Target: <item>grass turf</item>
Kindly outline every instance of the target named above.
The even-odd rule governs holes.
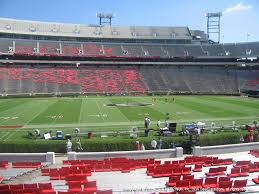
[[[113,103],[152,103],[152,97],[145,96],[143,97],[86,97],[40,98],[0,99],[0,126],[19,125],[25,126],[19,129],[0,129],[0,141],[16,140],[23,137],[28,131],[37,128],[45,131],[50,129],[54,130],[60,128],[66,132],[72,133],[74,127],[79,127],[81,132],[94,131],[92,132],[103,131],[128,130],[133,126],[143,127],[144,123],[144,119],[146,116],[151,118],[152,125],[155,126],[157,119],[163,121],[168,113],[170,120],[179,123],[187,123],[193,121],[202,121],[208,124],[213,121],[218,125],[225,124],[232,124],[233,119],[238,124],[250,122],[259,118],[259,100],[251,98],[223,96],[192,96],[156,97],[156,101],[153,106],[130,107],[118,107],[106,106],[106,104]]]

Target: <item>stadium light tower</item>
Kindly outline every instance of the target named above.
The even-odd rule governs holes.
[[[111,26],[112,22],[113,17],[114,19],[114,14],[108,13],[97,13],[96,15],[99,19],[99,25],[103,25],[108,24]]]
[[[221,31],[220,26],[222,13],[221,12],[217,12],[215,13],[208,13],[205,15],[207,18],[207,32],[208,38],[211,38],[211,36],[216,35],[217,37],[217,42],[220,43],[220,37]]]

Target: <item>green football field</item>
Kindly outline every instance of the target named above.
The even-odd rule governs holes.
[[[133,126],[143,127],[145,117],[150,117],[153,127],[159,118],[162,122],[168,114],[169,120],[179,123],[188,123],[194,121],[202,121],[209,125],[212,121],[219,125],[224,124],[231,125],[234,120],[237,124],[250,123],[259,118],[259,99],[240,97],[214,96],[177,96],[169,97],[165,96],[156,98],[155,103],[150,95],[141,97],[80,97],[26,98],[0,99],[0,141],[5,141],[15,139],[18,135],[34,129],[38,128],[42,130],[54,130],[59,129],[71,131],[76,127],[80,128],[81,132],[93,131],[105,131],[128,130]],[[124,106],[118,107],[106,105],[113,103],[125,104],[138,103],[152,103],[148,106],[132,107]]]

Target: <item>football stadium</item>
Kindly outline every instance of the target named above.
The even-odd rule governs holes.
[[[207,30],[184,26],[113,25],[114,13],[97,13],[98,24],[54,22],[43,19],[39,21],[27,19],[0,17],[0,194],[128,194],[176,194],[259,193],[259,112],[259,41],[249,41],[249,33],[246,41],[235,43],[222,43],[221,31],[222,12],[206,13]],[[245,7],[243,3],[239,3],[236,8]],[[228,12],[234,10],[229,7]]]

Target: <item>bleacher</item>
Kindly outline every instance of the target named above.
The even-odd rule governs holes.
[[[134,188],[143,188],[148,184],[151,192],[146,191],[138,193],[153,194],[180,194],[185,193],[203,194],[208,193],[212,194],[217,193],[254,193],[258,192],[258,181],[259,163],[257,158],[258,150],[251,150],[247,153],[242,153],[246,156],[235,155],[233,159],[231,156],[186,156],[181,159],[165,159],[163,160],[151,158],[147,159],[130,159],[121,157],[100,159],[64,160],[62,165],[51,167],[41,168],[41,173],[30,182],[25,180],[21,183],[12,183],[0,184],[0,194],[7,194],[20,193],[25,194],[80,194],[119,193],[123,193],[122,188],[130,188],[133,190],[124,193],[135,193]],[[19,162],[14,164],[21,166],[32,164],[34,166],[39,163],[25,162]],[[108,177],[113,177],[111,184],[103,184],[102,181],[109,182]],[[2,162],[1,165],[6,165],[6,162]],[[247,158],[245,161],[240,158]],[[141,186],[137,184],[145,184]],[[120,176],[120,179],[115,178]]]
[[[153,43],[155,44],[147,43],[120,43],[98,42],[100,43],[92,42],[79,42],[57,41],[35,40],[10,39],[0,38],[0,54],[30,55],[43,56],[43,55],[50,56],[60,56],[83,57],[98,57],[102,56],[109,57],[111,56],[116,57],[157,57],[161,58],[184,57],[232,57],[236,58],[243,57],[255,57],[259,56],[259,42],[249,43],[209,44],[201,44],[197,45],[189,44],[161,44]]]
[[[174,93],[199,93],[222,94],[235,94],[240,91],[253,90],[258,90],[259,86],[258,77],[258,70],[242,70],[232,67],[210,66],[183,66],[161,65],[154,66],[150,65],[140,66],[133,65],[129,66],[121,65],[103,65],[99,66],[89,65],[81,65],[78,67],[70,65],[61,65],[57,66],[51,65],[12,65],[0,65],[0,93],[4,95],[17,94],[46,94],[69,93],[88,93],[111,94],[134,93],[142,94],[149,92],[166,92],[170,91]]]

